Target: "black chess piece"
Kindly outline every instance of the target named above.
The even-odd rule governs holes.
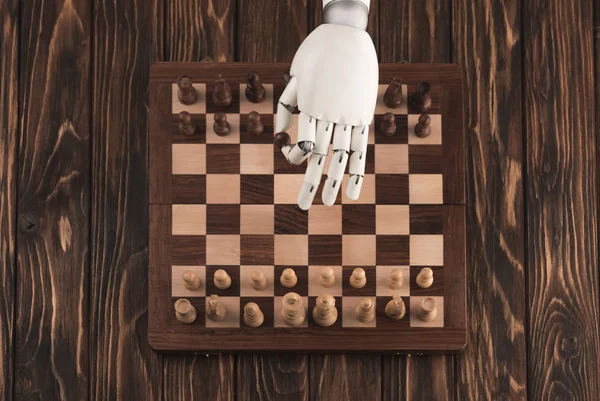
[[[285,132],[277,133],[274,137],[274,145],[281,149],[285,146],[289,146],[291,143],[291,138],[289,134]]]
[[[420,113],[426,113],[430,109],[432,105],[431,90],[431,85],[426,82],[422,82],[417,85],[415,93],[412,98],[411,105],[412,108]]]
[[[214,104],[220,107],[227,107],[231,105],[233,100],[232,90],[225,80],[221,74],[218,74],[216,78],[215,83],[212,99]]]
[[[193,83],[190,77],[185,75],[183,75],[178,78],[177,82],[178,88],[178,97],[179,101],[183,104],[188,105],[194,104],[197,100],[198,95],[194,87],[193,88]]]
[[[394,77],[391,82],[385,93],[384,98],[384,102],[387,107],[394,109],[399,107],[402,105],[404,98],[401,79]]]
[[[179,115],[179,133],[186,136],[193,136],[196,132],[196,126],[193,122],[190,113],[186,112],[187,111],[182,111]]]
[[[380,130],[383,135],[388,136],[393,136],[396,134],[397,128],[395,115],[392,113],[386,113],[383,118],[383,120],[381,124],[381,128]]]
[[[255,72],[250,72],[248,76],[247,87],[245,93],[248,100],[253,103],[260,103],[265,100],[266,96],[266,91],[264,87],[261,82],[259,75]]]
[[[429,136],[430,136],[431,132],[431,118],[428,114],[424,114],[419,117],[418,122],[415,127],[414,131],[417,137],[421,138],[425,138]]]
[[[230,132],[230,125],[227,120],[227,117],[225,113],[220,112],[215,114],[214,119],[215,121],[213,127],[215,133],[219,136],[225,136],[229,134]]]
[[[259,113],[255,111],[254,111],[249,114],[248,119],[248,131],[250,134],[257,135],[261,135],[264,131],[264,125],[261,120],[261,117]]]

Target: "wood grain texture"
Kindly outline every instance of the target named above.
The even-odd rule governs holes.
[[[282,1],[278,0],[238,0],[237,25],[237,60],[244,62],[266,62],[270,61],[291,62],[298,48],[307,34],[307,0]],[[237,399],[242,400],[262,399],[303,400],[308,400],[308,356],[304,354],[291,354],[269,355],[245,354],[238,357]]]
[[[595,100],[596,107],[595,111],[596,137],[596,148],[597,156],[600,151],[600,0],[594,0],[594,27],[595,61]],[[597,165],[596,171],[597,177],[597,188],[600,188],[600,158],[596,157]],[[598,285],[600,288],[600,268],[597,269],[598,281]],[[600,216],[598,216],[598,229],[600,233]],[[598,321],[600,321],[600,307],[598,310]],[[598,340],[600,343],[600,332]],[[600,243],[600,237],[599,239],[599,245]],[[600,353],[598,357],[600,358]]]
[[[163,399],[171,401],[179,400],[183,401],[200,400],[212,401],[217,400],[222,401],[235,400],[234,388],[235,374],[233,357],[199,356],[187,357],[165,356],[164,360],[163,383]]]
[[[224,1],[212,0],[193,1],[189,0],[166,1],[167,24],[165,34],[166,38],[165,47],[167,61],[199,61],[208,56],[219,62],[233,61],[235,57],[235,25],[237,18],[237,2],[233,0]],[[235,380],[234,363],[236,358],[232,355],[213,355],[205,357],[175,357],[165,356],[163,383],[165,399],[178,399],[233,400],[235,396]]]
[[[11,400],[13,396],[14,342],[13,336],[15,313],[15,297],[16,271],[15,248],[17,204],[17,137],[18,133],[19,43],[19,2],[15,0],[0,1],[0,19],[2,27],[2,33],[0,37],[0,285],[2,289],[0,296],[0,399]]]
[[[597,399],[600,390],[599,361],[599,323],[596,318],[599,305],[598,283],[597,224],[598,196],[595,164],[596,160],[594,113],[594,78],[592,22],[593,9],[591,0],[570,3],[555,1],[529,1],[523,3],[523,20],[529,22],[523,26],[525,127],[527,153],[526,176],[528,304],[529,308],[527,341],[528,349],[528,394],[533,399],[567,399],[588,400]]]
[[[407,385],[406,381],[407,377],[406,366],[406,357],[400,357],[393,355],[383,355],[382,360],[381,384],[382,390],[382,401],[407,401],[407,396],[406,391]]]
[[[381,62],[449,62],[451,45],[450,41],[451,25],[451,0],[379,0],[379,30],[380,34],[379,51]]]
[[[89,211],[90,87],[90,36],[91,4],[83,1],[56,1],[51,8],[38,1],[21,1],[22,20],[28,22],[21,25],[20,75],[23,79],[19,81],[20,129],[18,195],[19,221],[17,257],[17,271],[18,275],[16,321],[15,397],[53,400],[66,398],[85,399],[88,395],[88,339],[89,329],[87,292],[89,276],[88,250],[89,234]]]
[[[235,60],[235,42],[236,0],[175,0],[166,2],[166,29],[165,33],[166,61],[200,61],[207,56],[218,62],[231,61]]]
[[[456,397],[452,390],[455,386],[454,361],[453,357],[429,356],[408,356],[406,364],[406,381],[407,387],[406,400],[425,400],[437,401],[461,399]],[[474,399],[487,399],[481,396]]]
[[[379,0],[379,29],[380,33],[379,50],[379,57],[381,62],[442,63],[451,61],[450,49],[451,45],[450,28],[452,20],[450,0]],[[416,394],[418,383],[433,380],[439,383],[447,384],[446,393],[453,393],[455,389],[455,384],[444,379],[449,375],[448,370],[455,358],[449,355],[423,357],[419,356],[411,356],[411,364],[407,365],[407,356],[394,356],[384,358],[382,362],[383,394],[397,394],[400,399],[405,398],[410,399],[411,394]],[[405,376],[399,377],[395,376],[398,372],[409,376],[417,380],[407,380]]]
[[[308,357],[303,354],[270,354],[263,355],[253,354],[251,355],[240,355],[238,359],[237,376],[237,400],[241,401],[256,400],[275,400],[279,401],[298,400],[308,401]]]
[[[357,355],[310,355],[310,394],[311,400],[371,400],[376,401],[381,399],[381,356],[369,354]]]
[[[102,0],[94,0],[94,25],[93,74],[94,78],[93,141],[92,164],[93,168],[92,229],[92,275],[90,295],[91,308],[90,399],[126,399],[134,395],[143,400],[159,399],[161,395],[162,373],[162,361],[150,348],[147,335],[148,218],[148,181],[146,177],[147,155],[147,92],[150,64],[162,55],[158,44],[162,35],[161,24],[157,17],[161,14],[159,1],[145,2],[127,0],[116,3]]]
[[[307,0],[244,0],[238,2],[237,24],[238,30],[238,46],[237,51],[238,61],[255,62],[266,62],[270,61],[291,62],[298,48],[306,36],[307,32]]]
[[[462,66],[465,85],[465,99],[468,152],[468,236],[471,250],[468,254],[467,294],[468,320],[468,346],[462,354],[457,356],[457,399],[523,399],[527,396],[525,330],[524,219],[522,170],[523,164],[522,134],[521,37],[521,2],[477,2],[459,0],[454,2],[453,14],[454,22],[454,61]],[[489,20],[491,14],[504,17]]]

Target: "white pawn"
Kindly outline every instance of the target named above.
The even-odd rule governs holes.
[[[176,318],[182,323],[189,324],[193,323],[196,319],[197,315],[197,311],[195,307],[186,299],[180,299],[175,302],[174,306],[176,314]]]
[[[252,273],[252,274],[250,278],[252,288],[257,291],[261,291],[265,289],[266,288],[268,283],[266,278],[263,272],[257,270]]]
[[[334,324],[337,320],[338,316],[338,312],[335,306],[335,298],[331,295],[325,294],[321,295],[317,298],[315,307],[313,310],[313,318],[317,324],[324,327],[328,327]]]
[[[406,307],[404,302],[399,295],[394,295],[392,299],[386,304],[385,312],[388,317],[393,320],[401,320],[405,315],[406,311]]]
[[[426,267],[422,269],[419,273],[416,278],[416,282],[418,286],[425,289],[430,287],[433,283],[433,272],[431,268]]]
[[[214,283],[215,287],[219,289],[224,290],[228,289],[231,285],[232,281],[230,277],[225,270],[221,269],[218,270],[214,272]]]
[[[299,294],[295,293],[287,293],[282,299],[282,304],[281,315],[283,320],[286,324],[290,326],[295,327],[302,325],[306,319],[306,310],[303,305],[303,301]]]
[[[263,324],[264,320],[264,315],[259,306],[255,302],[250,302],[245,305],[244,310],[244,321],[247,326],[254,328],[259,327]]]
[[[362,268],[355,268],[353,271],[351,276],[349,280],[351,286],[358,289],[363,288],[366,284],[367,282],[365,270]]]
[[[402,270],[398,269],[394,269],[390,272],[388,280],[388,287],[391,289],[396,290],[400,289],[403,285],[404,280],[403,278],[403,274]]]
[[[328,288],[333,287],[335,284],[335,274],[333,268],[330,267],[326,267],[321,270],[320,277],[320,282],[323,287]]]
[[[208,298],[206,308],[206,313],[209,319],[216,322],[222,321],[226,319],[227,315],[227,310],[225,306],[221,303],[218,296],[213,294]]]
[[[418,318],[425,322],[429,322],[433,321],[436,317],[438,313],[436,299],[429,297],[422,301],[420,308],[418,312]]]
[[[281,285],[286,288],[292,288],[296,286],[298,279],[296,274],[294,270],[290,268],[286,268],[282,273],[280,280]]]
[[[372,298],[364,298],[355,309],[355,313],[356,319],[360,322],[364,323],[368,323],[372,321],[375,317],[375,304]]]
[[[199,289],[201,285],[201,279],[194,272],[190,271],[185,271],[182,277],[182,278],[185,288],[190,291],[195,291]]]

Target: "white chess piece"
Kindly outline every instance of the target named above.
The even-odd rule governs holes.
[[[280,280],[281,285],[286,288],[293,288],[297,283],[298,279],[296,274],[294,270],[290,268],[286,268],[282,273]]]
[[[422,269],[419,273],[416,278],[416,282],[418,286],[425,289],[431,287],[432,284],[434,279],[433,274],[433,270],[427,267]]]
[[[303,186],[300,191],[298,204],[304,211],[310,208],[320,182],[333,135],[333,154],[322,195],[324,205],[330,206],[334,204],[340,188],[346,166],[349,162],[349,176],[346,196],[353,200],[358,200],[364,177],[369,126],[372,122],[377,98],[379,75],[377,54],[372,39],[366,31],[371,0],[324,0],[324,23],[312,32],[301,45],[294,58],[290,73],[292,78],[278,102],[276,133],[286,131],[292,125],[292,110],[297,106],[301,113],[299,117],[297,145],[282,146],[282,151],[289,162],[299,165],[310,156]]]

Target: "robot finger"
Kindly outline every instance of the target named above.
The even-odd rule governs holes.
[[[286,131],[291,127],[293,119],[292,113],[294,108],[297,106],[298,82],[296,77],[292,77],[289,82],[279,100],[277,114],[275,131],[278,133]]]
[[[303,163],[310,155],[314,149],[316,137],[316,119],[313,118],[303,113],[301,113],[298,120],[298,140],[296,145],[289,145],[282,147],[282,151],[287,160],[292,164],[299,165]]]
[[[348,125],[336,125],[334,129],[333,138],[333,148],[334,150],[327,174],[328,176],[322,192],[323,203],[328,206],[330,206],[334,204],[337,197],[348,161],[348,153],[350,149],[352,126]]]
[[[353,128],[351,143],[351,152],[349,163],[349,175],[347,189],[346,193],[349,199],[354,200],[358,199],[362,187],[365,170],[368,142],[369,126],[361,126]]]
[[[299,207],[304,210],[308,210],[312,205],[317,189],[320,184],[327,157],[329,152],[329,147],[332,137],[334,124],[326,121],[317,121],[316,142],[312,155],[308,163],[303,186],[299,194],[298,203]]]

